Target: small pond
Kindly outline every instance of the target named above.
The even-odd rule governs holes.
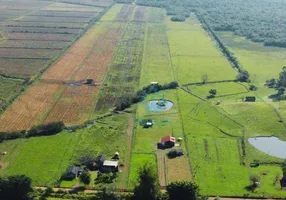
[[[158,112],[170,110],[173,106],[174,105],[173,102],[166,100],[153,100],[148,102],[149,110],[151,111]]]
[[[250,138],[249,137],[248,142],[252,145],[257,149],[269,155],[277,157],[284,159],[286,159],[286,141],[283,141],[276,137],[256,137],[254,138]]]

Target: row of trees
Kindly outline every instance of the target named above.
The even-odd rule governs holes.
[[[62,131],[65,127],[64,123],[60,121],[61,122],[53,122],[45,124],[41,124],[36,126],[33,126],[30,130],[26,130],[9,132],[0,132],[0,142],[2,142],[4,140],[8,140],[20,138],[25,138],[38,136],[42,136],[53,135],[58,133]]]
[[[286,47],[286,14],[285,12],[286,2],[277,0],[270,1],[266,0],[253,0],[249,1],[239,0],[191,0],[192,5],[199,13],[205,17],[211,28],[217,31],[231,31],[238,35],[244,36],[255,42],[263,42],[267,46],[271,46]]]

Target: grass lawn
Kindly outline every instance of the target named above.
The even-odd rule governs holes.
[[[134,153],[132,153],[130,164],[128,183],[128,187],[130,188],[134,188],[135,184],[137,184],[138,180],[138,174],[141,167],[147,163],[155,168],[156,171],[157,167],[156,160],[156,155],[154,154],[135,153]]]
[[[169,41],[170,51],[175,72],[175,76],[179,83],[184,84],[195,82],[202,82],[202,76],[205,75],[208,77],[208,81],[229,80],[234,80],[236,75],[235,71],[227,60],[225,59],[216,45],[209,36],[203,29],[198,22],[194,16],[193,16],[184,23],[173,22],[166,18],[165,21],[167,25],[167,32]]]

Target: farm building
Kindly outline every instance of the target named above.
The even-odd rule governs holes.
[[[150,83],[152,84],[150,85],[158,85],[159,83],[154,81]]]
[[[176,141],[175,137],[169,136],[168,136],[161,138],[160,144],[159,142],[157,145],[157,147],[160,149],[169,148],[173,148],[171,147],[175,146]]]
[[[106,158],[106,156],[105,155],[102,155],[98,156],[95,160],[93,165],[94,165],[96,169],[100,169],[102,166]]]
[[[87,79],[86,84],[89,84],[87,85],[92,84],[93,84],[93,79]]]
[[[248,96],[246,97],[245,98],[245,102],[255,102],[256,101],[256,97],[252,96]]]
[[[105,160],[101,168],[101,171],[104,172],[117,172],[118,170],[118,161],[115,161]]]
[[[286,172],[284,172],[284,176],[283,177],[280,181],[281,188],[285,188],[286,186]]]
[[[154,123],[153,124],[153,120],[149,119],[145,121],[143,126],[144,128],[148,128],[152,127]]]
[[[67,169],[67,170],[64,176],[65,179],[73,179],[77,177],[84,171],[81,167],[75,166],[69,166]]]

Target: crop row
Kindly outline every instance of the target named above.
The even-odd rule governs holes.
[[[77,29],[61,28],[43,28],[25,27],[6,27],[3,29],[5,32],[12,33],[35,33],[48,34],[52,33],[53,34],[74,34],[74,35],[78,34],[81,29]]]
[[[118,103],[122,101],[130,96],[132,96],[139,85],[142,56],[143,54],[143,49],[145,34],[145,24],[129,23],[126,28],[125,34],[124,34],[119,46],[118,45],[117,51],[112,64],[110,67],[110,71],[106,78],[106,84],[109,86],[102,91],[99,100],[96,106],[96,110],[103,110]]]
[[[85,18],[71,17],[56,17],[38,16],[26,16],[18,20],[15,21],[24,22],[51,22],[53,23],[62,22],[83,23],[87,23],[91,20],[89,18]]]
[[[93,105],[97,94],[98,88],[94,86],[81,85],[77,86],[71,85],[57,84],[66,81],[75,81],[81,79],[93,78],[96,83],[103,81],[109,65],[112,60],[113,54],[120,39],[125,27],[124,23],[107,24],[101,24],[91,29],[81,38],[52,66],[43,74],[42,78],[44,80],[31,86],[0,118],[0,130],[11,130],[28,129],[33,125],[42,122],[61,120],[68,124],[78,123],[88,119],[90,109]],[[13,116],[17,116],[10,123],[7,123]],[[29,120],[25,120],[28,116]]]
[[[29,16],[38,16],[55,17],[65,17],[82,18],[88,18],[93,17],[99,13],[100,12],[74,12],[56,11],[38,11],[38,12],[30,14]]]

